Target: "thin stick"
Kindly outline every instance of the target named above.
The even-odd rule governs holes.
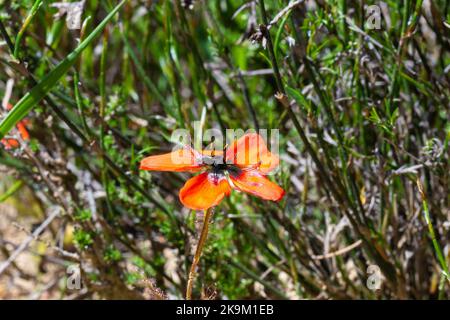
[[[58,208],[54,210],[52,214],[48,216],[42,224],[30,235],[22,242],[10,256],[7,260],[0,265],[0,275],[7,269],[9,265],[11,265],[20,254],[22,252],[26,249],[32,241],[38,237],[55,218],[60,215],[60,209],[58,206]]]
[[[358,240],[352,244],[344,248],[337,251],[333,252],[323,255],[314,255],[313,254],[312,259],[317,260],[327,259],[332,258],[337,256],[342,255],[352,250],[360,245],[361,245],[362,241],[361,238],[360,240]]]
[[[304,0],[297,0],[290,3],[276,15],[268,25],[267,24],[267,29],[269,29],[274,25],[278,23],[283,17],[284,16],[297,6],[298,6],[304,2]]]
[[[201,256],[202,250],[206,241],[208,232],[210,219],[213,212],[213,208],[208,208],[210,209],[205,210],[205,214],[203,220],[203,225],[200,237],[197,246],[194,258],[189,273],[187,286],[186,293],[186,300],[191,300],[192,296],[192,292],[193,284],[196,273],[196,269],[199,262]]]

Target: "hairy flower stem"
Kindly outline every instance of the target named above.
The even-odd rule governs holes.
[[[186,293],[186,300],[191,300],[192,296],[192,290],[198,264],[201,256],[202,250],[206,241],[209,227],[210,220],[213,212],[213,208],[208,208],[205,212],[203,219],[203,225],[199,240],[197,246],[193,261],[189,273],[187,286]]]

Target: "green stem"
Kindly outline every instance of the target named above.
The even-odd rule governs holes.
[[[74,90],[75,100],[80,118],[81,119],[84,130],[87,137],[91,137],[90,130],[87,124],[86,119],[84,113],[84,108],[81,95],[79,89],[79,74],[77,69],[74,73],[74,79],[73,77],[74,86]]]
[[[107,154],[107,149],[105,146],[105,120],[106,98],[106,60],[108,48],[108,30],[106,27],[103,34],[102,49],[100,60],[99,90],[101,99],[100,100],[99,117],[100,115],[100,143],[101,147],[104,152],[102,159],[101,168],[101,175],[102,183],[104,187],[106,195],[106,202],[109,214],[112,215],[113,211],[111,202],[111,198],[109,190],[109,181],[107,172],[108,170],[105,159],[105,157]]]
[[[200,237],[197,246],[193,261],[189,273],[187,286],[186,293],[186,300],[191,300],[192,294],[193,285],[196,273],[197,266],[199,262],[201,256],[202,250],[206,241],[209,228],[210,221],[213,211],[213,206],[205,211],[203,219],[203,225]]]
[[[10,197],[17,191],[22,187],[23,183],[21,180],[19,180],[15,182],[4,194],[0,195],[0,203],[4,202],[5,201]]]
[[[417,179],[417,185],[419,189],[419,192],[422,198],[422,202],[423,206],[424,216],[428,229],[429,235],[432,241],[433,246],[438,259],[444,274],[450,282],[449,269],[445,258],[441,248],[436,238],[436,236],[431,220],[428,203],[423,187],[419,179]]]

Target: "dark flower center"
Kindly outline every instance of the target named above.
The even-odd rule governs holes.
[[[227,173],[234,178],[237,178],[241,174],[242,170],[237,166],[231,163],[225,163],[223,158],[220,156],[211,157],[207,156],[203,156],[203,163],[207,165],[209,173],[208,177],[212,180],[214,184],[218,184],[222,179],[226,179],[226,175]]]

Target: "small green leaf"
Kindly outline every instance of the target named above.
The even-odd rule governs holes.
[[[292,88],[288,86],[286,86],[286,90],[289,96],[294,99],[297,103],[299,105],[303,108],[308,112],[312,111],[311,110],[310,101],[304,97],[304,95],[298,90]]]

